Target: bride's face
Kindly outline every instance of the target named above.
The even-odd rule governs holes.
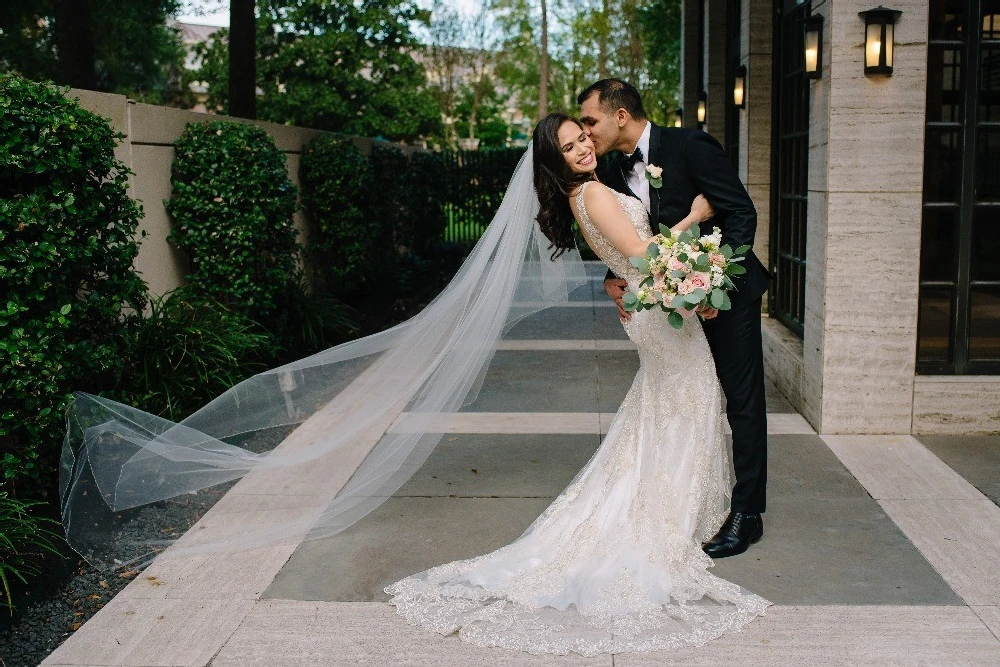
[[[593,143],[589,136],[575,123],[571,121],[565,121],[558,130],[558,142],[564,158],[572,173],[578,174],[583,173],[591,173],[596,169],[597,161]]]

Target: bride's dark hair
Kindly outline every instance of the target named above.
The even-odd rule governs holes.
[[[541,120],[535,127],[532,140],[534,185],[539,200],[540,210],[536,218],[541,231],[550,242],[550,248],[554,250],[550,258],[554,259],[565,251],[576,247],[576,241],[572,230],[573,216],[569,203],[570,192],[580,184],[593,178],[591,173],[576,174],[572,172],[563,156],[558,137],[559,128],[567,121],[575,123],[583,132],[583,127],[577,119],[562,113],[552,113]]]

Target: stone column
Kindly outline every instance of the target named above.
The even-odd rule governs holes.
[[[869,0],[825,0],[813,8],[825,16],[824,75],[811,90],[807,299],[802,384],[805,415],[823,433],[910,433],[915,362],[923,168],[928,12],[925,0],[900,0],[891,6],[903,12],[895,27],[895,65],[892,77],[866,77],[863,72],[864,24],[857,12],[871,8]]]

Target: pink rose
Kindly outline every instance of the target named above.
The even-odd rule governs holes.
[[[715,252],[711,252],[709,256],[709,260],[712,265],[722,267],[725,263],[725,257],[721,253]]]
[[[677,292],[681,295],[685,295],[689,293],[694,290],[690,278],[680,283],[677,288]]]
[[[701,289],[707,292],[710,288],[710,277],[708,273],[693,273],[685,282],[689,282],[692,288],[688,291],[693,291],[695,289]]]
[[[680,262],[676,257],[670,257],[668,264],[668,268],[672,271],[679,270],[683,271],[687,268],[684,263]]]

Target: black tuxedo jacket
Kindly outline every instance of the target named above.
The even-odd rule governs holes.
[[[753,246],[757,223],[756,210],[734,167],[718,142],[705,131],[682,128],[665,128],[652,124],[646,164],[662,167],[662,188],[650,188],[650,219],[653,232],[659,233],[659,223],[670,227],[686,217],[696,196],[702,193],[714,209],[716,216],[700,225],[704,233],[714,226],[721,228],[723,242],[734,249],[745,244]],[[748,272],[734,280],[736,290],[729,293],[734,306],[754,301],[767,290],[770,275],[751,249],[743,263]],[[617,153],[597,175],[604,184],[622,193],[637,197],[628,186],[622,166],[622,153]],[[615,276],[609,269],[607,277]]]

